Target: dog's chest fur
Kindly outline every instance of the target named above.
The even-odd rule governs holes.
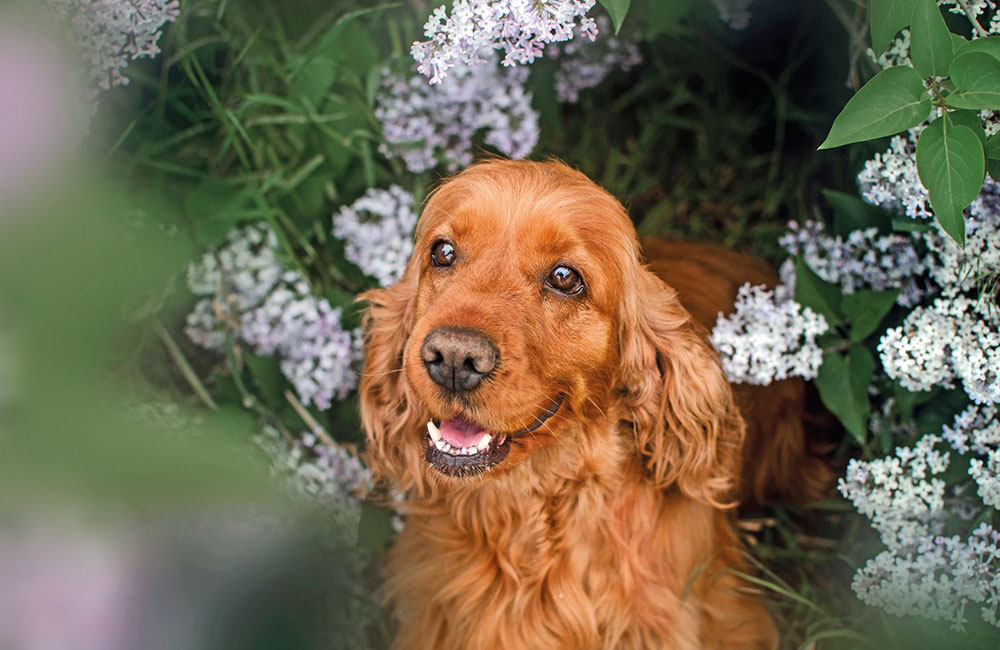
[[[695,620],[678,626],[678,617],[693,618],[691,602],[682,603],[679,597],[684,582],[677,576],[688,575],[692,560],[664,548],[658,529],[678,506],[664,507],[667,497],[631,474],[643,469],[625,453],[617,436],[609,435],[604,442],[589,447],[592,453],[565,459],[560,475],[538,476],[527,462],[502,480],[447,496],[413,510],[391,554],[387,589],[400,621],[396,648],[507,648],[612,648],[699,647],[696,639],[669,638],[672,630],[698,628]],[[692,511],[697,521],[707,511],[696,506]],[[630,603],[628,616],[622,616],[622,602]],[[542,453],[567,453],[557,448]],[[696,523],[691,534],[700,534]]]

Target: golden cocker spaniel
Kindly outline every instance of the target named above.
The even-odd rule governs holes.
[[[430,197],[417,227],[414,252],[399,283],[365,293],[367,349],[361,387],[361,409],[372,469],[405,494],[406,525],[388,555],[386,594],[398,623],[395,648],[450,650],[722,648],[774,648],[778,637],[770,615],[732,571],[745,568],[731,514],[740,491],[761,498],[803,482],[802,433],[794,412],[801,387],[788,386],[791,415],[765,418],[765,426],[790,428],[777,437],[752,444],[761,467],[742,460],[745,429],[736,398],[704,333],[673,289],[643,264],[634,227],[620,203],[582,174],[560,163],[492,160],[472,166],[443,183]],[[707,285],[690,291],[693,310],[707,304],[705,321],[731,306],[736,284],[723,273],[704,268]],[[712,258],[712,247],[670,249],[670,242],[653,242],[668,262],[662,274]],[[712,281],[728,286],[712,304]],[[754,409],[752,391],[742,401]]]

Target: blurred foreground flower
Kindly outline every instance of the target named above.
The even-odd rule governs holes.
[[[98,88],[105,90],[115,86],[128,84],[129,80],[122,73],[131,61],[144,57],[151,58],[159,54],[158,42],[165,24],[176,20],[180,12],[179,0],[44,0],[45,4],[60,18],[68,23],[74,43],[88,65],[91,79]]]

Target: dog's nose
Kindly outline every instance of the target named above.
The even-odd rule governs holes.
[[[421,347],[421,357],[431,378],[438,384],[449,391],[455,393],[474,389],[494,370],[499,359],[499,352],[491,340],[482,334],[466,329],[443,327],[432,330],[425,339]]]

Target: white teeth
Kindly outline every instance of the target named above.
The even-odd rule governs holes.
[[[493,440],[492,434],[483,434],[479,441],[476,445],[467,447],[459,448],[454,447],[442,438],[439,428],[432,421],[428,421],[427,426],[428,435],[430,436],[432,444],[439,450],[452,455],[475,455],[480,453],[487,449]]]

